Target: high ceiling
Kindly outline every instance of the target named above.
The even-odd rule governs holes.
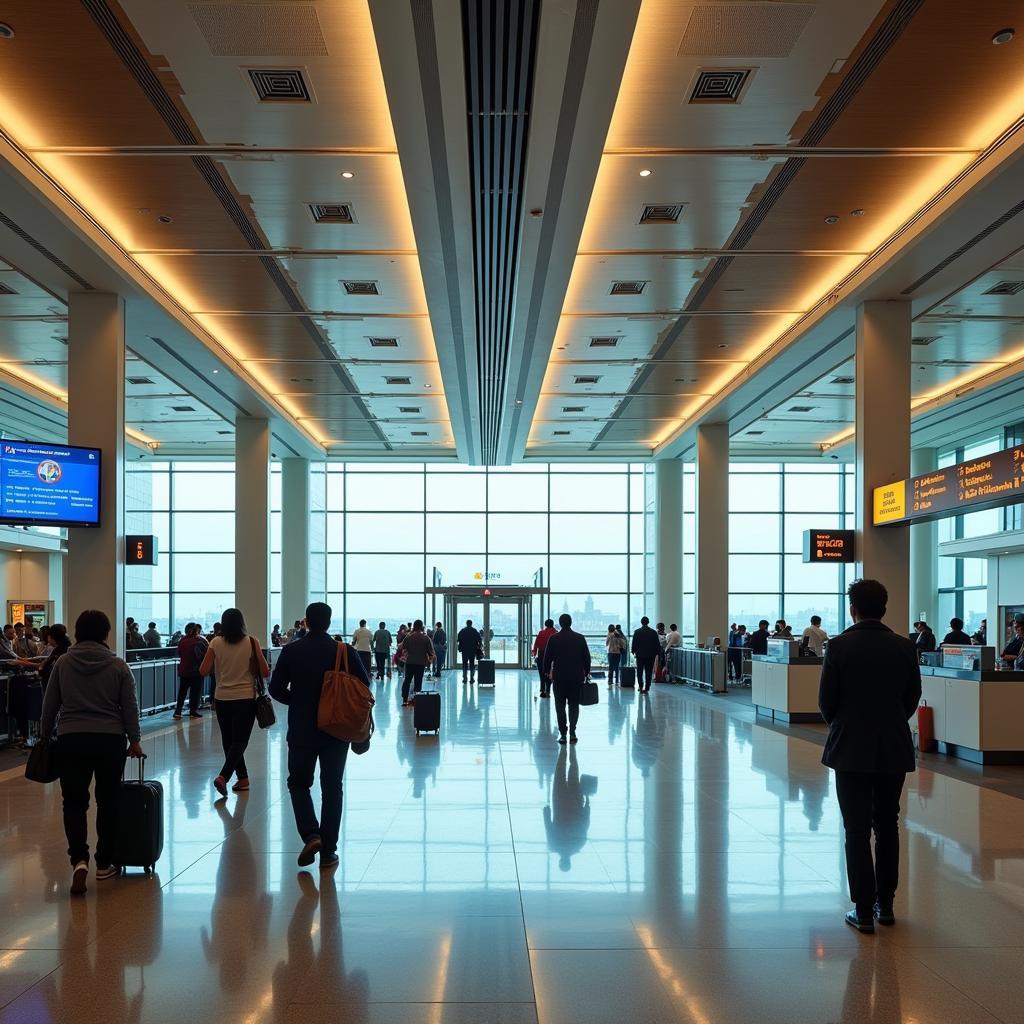
[[[935,444],[984,420],[980,395],[1018,404],[1024,353],[1024,234],[1018,165],[1024,113],[1024,36],[993,42],[1024,19],[1020,0],[841,0],[699,3],[670,0],[278,0],[226,3],[219,0],[11,0],[0,14],[14,34],[0,40],[0,378],[6,431],[60,436],[65,418],[67,293],[80,289],[118,290],[127,297],[129,350],[127,416],[135,443],[164,454],[228,454],[239,416],[270,415],[279,454],[487,461],[687,457],[700,422],[730,422],[734,451],[748,458],[844,457],[853,422],[853,311],[864,298],[907,298],[913,305],[915,439]]]

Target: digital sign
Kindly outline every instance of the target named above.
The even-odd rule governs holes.
[[[803,562],[808,563],[834,563],[855,561],[855,530],[804,530],[803,539]]]
[[[125,538],[126,564],[133,565],[143,565],[152,566],[158,564],[158,549],[156,536],[150,535],[127,535]]]
[[[873,522],[877,527],[935,520],[962,513],[1000,507],[1024,502],[1024,445],[1012,448],[876,488],[873,493]]]
[[[99,525],[101,454],[98,449],[4,440],[0,444],[0,522],[19,525],[94,526]]]

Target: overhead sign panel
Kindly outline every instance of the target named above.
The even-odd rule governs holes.
[[[876,488],[873,493],[873,521],[875,526],[882,526],[929,521],[963,513],[999,507],[1024,502],[1024,446],[1019,446]]]
[[[803,541],[803,559],[804,563],[847,562],[855,561],[854,547],[855,541],[855,530],[804,530]]]

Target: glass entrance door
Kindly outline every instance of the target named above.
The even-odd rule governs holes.
[[[487,601],[485,609],[484,649],[494,661],[496,667],[515,668],[520,667],[520,654],[522,626],[521,602],[507,602]]]

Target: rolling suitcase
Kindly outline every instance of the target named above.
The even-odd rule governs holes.
[[[441,705],[440,694],[436,691],[424,691],[413,694],[413,723],[417,736],[421,732],[439,732],[441,713]]]
[[[635,667],[621,667],[619,673],[620,687],[627,688],[635,688],[636,682],[636,671]]]
[[[144,757],[138,760],[138,780],[122,780],[118,795],[118,815],[114,862],[123,868],[141,867],[148,871],[154,870],[163,849],[163,792],[161,782],[143,780]]]
[[[493,659],[480,659],[478,662],[478,685],[483,686],[495,686],[495,663]]]

